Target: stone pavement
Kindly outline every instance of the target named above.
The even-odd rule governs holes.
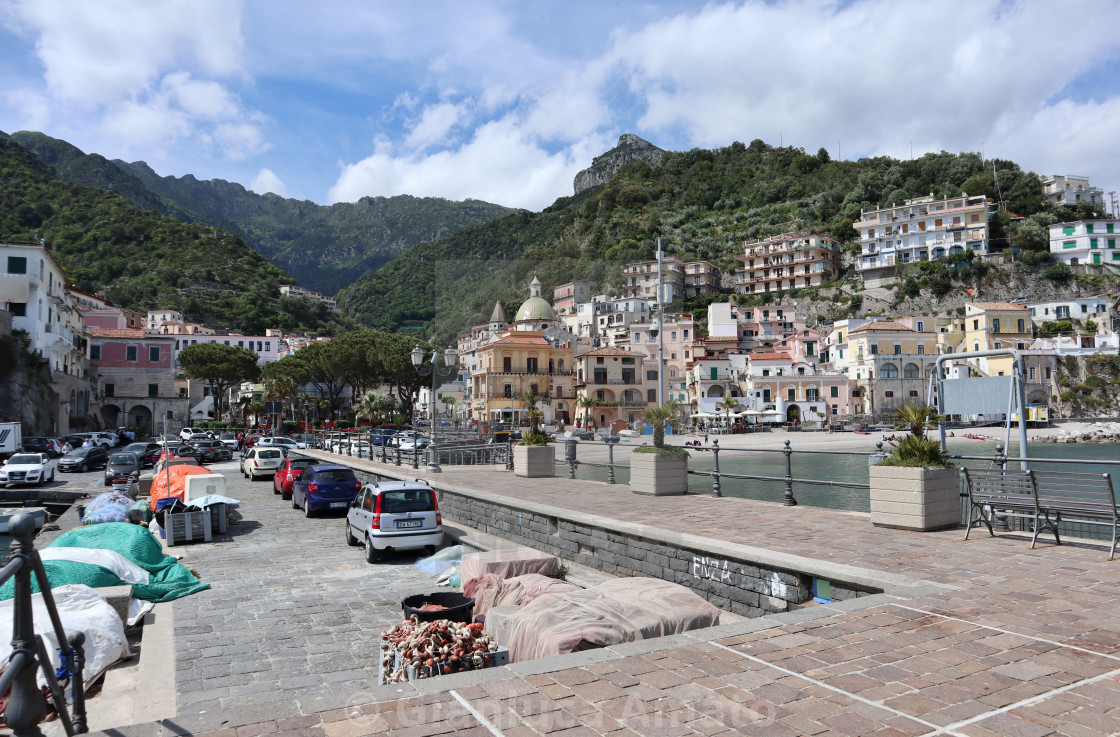
[[[360,665],[375,655],[378,611],[395,609],[411,568],[365,565],[359,551],[346,549],[339,520],[301,520],[261,484],[230,488],[245,501],[246,528],[230,542],[184,548],[187,558],[216,589],[175,603],[180,716],[156,725],[136,725],[135,733],[320,734],[335,737],[381,734],[403,737],[459,733],[513,737],[536,735],[715,735],[720,734],[892,736],[931,734],[1075,737],[1120,734],[1120,561],[1109,562],[1102,546],[1042,543],[1033,552],[1024,536],[976,534],[964,542],[962,531],[919,533],[873,528],[865,515],[736,499],[697,497],[638,497],[624,487],[561,479],[520,479],[495,468],[447,469],[432,482],[482,490],[487,496],[600,515],[606,524],[640,524],[707,537],[714,552],[728,542],[943,585],[911,598],[880,594],[670,637],[484,671],[391,686],[370,686],[370,670]],[[347,462],[391,472],[379,464]]]

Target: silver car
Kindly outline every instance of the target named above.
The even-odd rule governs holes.
[[[385,482],[366,484],[351,504],[345,520],[345,539],[351,546],[364,545],[366,561],[373,564],[380,560],[384,551],[425,548],[432,554],[443,542],[442,518],[434,490],[422,483],[406,482]]]

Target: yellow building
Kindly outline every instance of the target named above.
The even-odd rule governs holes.
[[[576,356],[575,389],[582,408],[579,413],[579,418],[589,418],[591,424],[606,428],[616,421],[633,422],[649,403],[657,403],[657,384],[656,361],[647,367],[644,353],[628,351],[611,347],[604,347]]]
[[[1027,350],[1033,339],[1033,328],[1029,309],[1020,304],[995,302],[966,303],[963,329],[964,339],[958,352],[966,353],[1002,349]],[[977,359],[976,366],[981,373],[991,376],[1011,374],[1013,359],[1009,356]]]
[[[857,386],[852,393],[854,404],[868,414],[892,412],[907,404],[924,404],[927,400],[929,376],[934,372],[937,355],[937,337],[931,330],[920,331],[896,321],[875,321],[850,329],[847,338],[849,355],[845,369]]]
[[[560,421],[570,423],[574,413],[574,397],[572,391],[573,346],[571,342],[549,342],[541,331],[511,330],[495,341],[479,348],[477,370],[472,375],[472,415],[483,422],[519,423],[526,419],[529,408],[517,398],[531,390],[537,397],[548,397],[549,404],[541,402],[538,406],[545,414],[544,423]]]

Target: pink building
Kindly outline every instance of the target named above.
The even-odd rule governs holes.
[[[105,427],[134,427],[140,434],[158,434],[175,432],[187,418],[188,404],[187,399],[178,397],[175,387],[174,338],[170,336],[147,335],[142,329],[94,328],[90,330],[89,346],[91,369]]]

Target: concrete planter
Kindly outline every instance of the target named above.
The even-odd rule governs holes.
[[[916,468],[874,465],[869,468],[871,521],[875,526],[922,531],[955,527],[961,523],[958,470],[954,468]]]
[[[555,475],[555,447],[551,445],[545,446],[535,446],[515,445],[513,449],[514,453],[514,470],[515,476],[531,478],[542,477],[551,477]]]
[[[686,493],[688,486],[688,456],[663,456],[653,453],[636,453],[631,453],[630,468],[630,481],[631,491],[638,494],[659,495],[678,495]]]

